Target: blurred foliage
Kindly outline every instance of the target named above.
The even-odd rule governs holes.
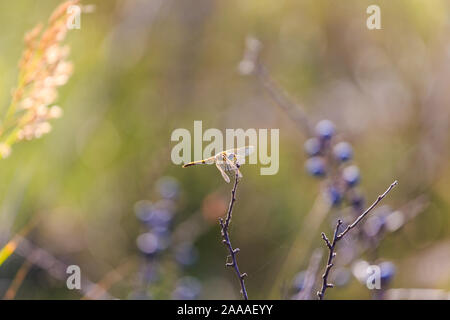
[[[351,141],[363,178],[362,185],[370,202],[396,178],[401,184],[384,202],[395,209],[423,194],[431,201],[423,212],[399,231],[387,236],[378,249],[379,256],[395,263],[397,272],[391,287],[450,289],[450,227],[450,170],[448,153],[450,94],[446,87],[450,77],[448,23],[450,3],[444,0],[365,1],[297,0],[269,1],[264,0],[230,1],[194,0],[93,0],[95,12],[82,15],[81,29],[69,32],[67,42],[71,48],[70,59],[74,64],[73,76],[61,90],[57,102],[64,110],[64,116],[54,123],[53,131],[41,139],[17,145],[9,158],[1,160],[0,209],[0,242],[2,246],[36,218],[36,225],[26,237],[29,242],[67,264],[79,264],[83,278],[97,284],[110,272],[128,261],[132,263],[108,289],[110,296],[129,299],[142,284],[138,275],[143,258],[136,245],[136,238],[144,231],[134,212],[135,203],[146,198],[153,202],[160,200],[156,183],[163,176],[175,177],[181,186],[173,223],[173,229],[193,220],[201,227],[194,240],[199,259],[191,266],[180,270],[169,253],[161,260],[163,273],[152,289],[153,298],[169,298],[181,276],[197,277],[202,285],[201,298],[239,298],[238,284],[232,272],[225,267],[226,250],[221,243],[217,215],[227,204],[231,185],[226,185],[214,167],[183,169],[170,161],[171,133],[176,128],[193,129],[193,120],[203,120],[203,128],[280,128],[280,171],[274,176],[261,176],[256,166],[244,166],[231,228],[232,245],[240,248],[239,267],[250,276],[246,280],[250,298],[284,298],[284,290],[292,285],[296,273],[307,267],[312,249],[324,246],[319,234],[307,234],[304,220],[320,193],[320,184],[305,172],[303,145],[306,138],[264,92],[251,77],[241,77],[237,71],[247,35],[255,35],[263,44],[262,59],[276,81],[305,106],[312,120],[331,119],[344,139]],[[0,104],[5,110],[11,98],[10,93],[17,79],[17,63],[23,49],[23,35],[39,22],[46,20],[59,1],[20,0],[0,3],[0,73]],[[57,279],[44,268],[33,265],[17,293],[16,298],[82,298],[83,292],[67,290],[64,279]],[[5,294],[25,257],[17,251],[0,267],[0,294]],[[327,298],[370,298],[370,292],[352,277],[347,285],[328,290]],[[374,2],[381,6],[382,30],[369,31],[366,27],[366,7]],[[318,230],[331,233],[332,222],[329,217]]]

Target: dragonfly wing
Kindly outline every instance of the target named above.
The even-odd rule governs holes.
[[[238,148],[234,150],[234,152],[237,156],[244,157],[248,156],[254,152],[254,146],[246,146],[244,147]]]
[[[239,148],[235,149],[232,149],[225,151],[229,160],[235,161],[240,164],[246,163],[245,162],[245,158],[254,152],[254,146],[247,146]]]
[[[215,157],[212,157],[208,158],[204,160],[205,162],[205,164],[211,164],[215,163]]]
[[[210,158],[205,159],[192,162],[188,163],[184,165],[183,164],[183,168],[195,165],[206,164],[211,164],[215,162],[215,158],[214,157],[210,157]]]
[[[254,152],[255,148],[254,146],[247,146],[241,149],[244,149],[245,156],[248,156]]]
[[[255,148],[255,147],[250,145],[250,146],[241,147],[239,148],[229,149],[225,151],[224,152],[228,154],[235,154],[244,156],[244,157],[249,155],[253,153]]]
[[[229,176],[225,173],[224,166],[225,166],[224,164],[220,164],[216,162],[216,166],[222,175],[222,176],[227,183],[231,182],[230,181],[230,180]]]

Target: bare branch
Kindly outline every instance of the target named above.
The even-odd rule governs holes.
[[[236,193],[237,187],[239,180],[238,173],[236,173],[234,186],[231,192],[231,197],[227,214],[227,215],[224,221],[221,217],[219,221],[221,228],[221,233],[223,238],[222,242],[224,243],[227,248],[229,252],[229,256],[226,258],[231,257],[231,262],[226,262],[226,266],[233,267],[240,283],[241,288],[241,292],[245,300],[248,300],[248,297],[244,281],[244,278],[248,275],[245,273],[241,273],[238,266],[237,259],[237,253],[241,250],[238,248],[233,249],[230,239],[228,230],[231,222],[232,214],[233,207],[236,200]]]
[[[336,255],[335,251],[337,242],[343,238],[350,230],[357,226],[357,225],[379,202],[399,183],[395,180],[387,189],[383,194],[379,195],[373,204],[368,208],[352,223],[345,228],[343,232],[339,233],[339,229],[342,224],[342,220],[339,219],[336,225],[334,233],[332,242],[331,243],[324,233],[322,233],[322,238],[326,244],[329,250],[329,253],[327,263],[324,274],[322,276],[322,285],[321,290],[317,292],[318,299],[323,300],[325,293],[327,289],[334,286],[328,282],[328,278],[330,271],[333,266],[333,261]]]
[[[359,216],[358,217],[352,224],[348,225],[346,229],[340,234],[339,233],[338,238],[342,238],[346,233],[357,225],[373,208],[398,184],[398,182],[396,179],[383,194],[379,195],[376,201]]]

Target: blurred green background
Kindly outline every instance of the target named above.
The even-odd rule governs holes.
[[[236,69],[244,53],[246,36],[253,35],[263,42],[262,60],[279,86],[302,104],[313,122],[326,118],[334,122],[341,136],[352,143],[368,203],[397,178],[400,184],[383,203],[397,209],[427,198],[416,217],[396,232],[387,235],[376,251],[380,259],[394,262],[397,271],[389,288],[430,288],[450,291],[450,207],[449,118],[450,43],[449,32],[450,2],[443,0],[363,1],[299,0],[227,0],[120,0],[83,2],[96,5],[95,11],[81,16],[81,29],[69,31],[70,59],[75,65],[73,77],[59,91],[58,103],[64,110],[64,117],[53,122],[53,131],[41,139],[15,145],[10,157],[0,161],[0,246],[32,222],[33,226],[15,253],[0,268],[0,296],[4,295],[27,258],[32,263],[14,297],[20,299],[138,298],[173,298],[181,279],[196,279],[197,298],[214,299],[239,298],[239,287],[232,271],[224,267],[227,253],[221,241],[217,217],[225,212],[232,185],[226,185],[214,166],[183,169],[170,161],[171,132],[178,127],[193,130],[193,120],[203,120],[203,128],[280,128],[280,170],[275,176],[260,176],[258,166],[245,166],[230,231],[233,245],[240,248],[239,265],[249,276],[246,281],[250,299],[289,298],[296,273],[307,268],[313,248],[325,248],[319,232],[331,234],[333,218],[341,214],[334,209],[314,232],[310,232],[305,220],[321,192],[321,183],[306,174],[303,144],[306,138],[273,102],[253,77],[242,77]],[[23,49],[23,35],[35,25],[46,20],[59,1],[20,0],[0,3],[0,88],[0,106],[7,108],[17,77],[17,63]],[[135,215],[135,204],[143,199],[155,203],[162,198],[158,188],[168,175],[180,184],[170,234],[175,243],[193,242],[196,259],[189,266],[179,266],[171,246],[156,257],[145,258],[136,245],[136,238],[147,229]],[[347,281],[326,293],[329,299],[370,299],[373,293],[351,275]],[[82,274],[82,291],[66,289],[64,265],[79,264]],[[366,8],[373,3],[381,7],[382,30],[368,30]],[[155,279],[145,279],[149,268],[158,274]]]

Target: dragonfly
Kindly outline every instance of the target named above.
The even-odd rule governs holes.
[[[188,163],[182,166],[183,168],[196,165],[207,164],[215,164],[225,181],[228,183],[230,182],[230,178],[226,172],[233,172],[239,177],[237,178],[242,178],[243,176],[239,169],[242,163],[244,163],[245,157],[253,153],[255,147],[251,146],[245,146],[245,147],[230,149],[219,153],[212,157]]]

